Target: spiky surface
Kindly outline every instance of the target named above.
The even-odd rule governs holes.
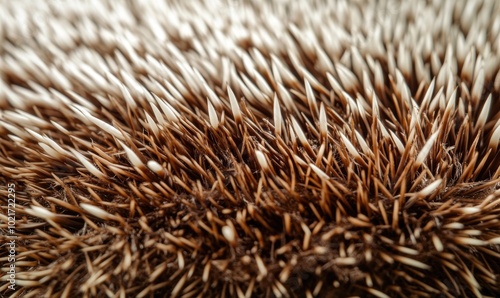
[[[498,295],[500,290],[500,203],[499,178],[500,100],[500,4],[495,1],[333,1],[329,4],[304,1],[217,3],[148,1],[4,1],[0,3],[2,40],[0,44],[0,165],[2,230],[6,229],[7,183],[16,183],[17,283],[16,293],[1,285],[2,296],[47,297],[147,297],[176,296],[190,297],[349,296],[401,297]],[[2,263],[7,264],[7,249],[0,249]],[[9,240],[2,232],[1,243]]]

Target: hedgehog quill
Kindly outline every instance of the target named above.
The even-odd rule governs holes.
[[[500,292],[500,5],[497,1],[199,1],[20,1],[0,1],[0,184],[1,297],[481,297],[498,297]]]

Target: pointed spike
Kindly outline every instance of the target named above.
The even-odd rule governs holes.
[[[311,163],[310,162],[309,166],[314,172],[319,177],[322,179],[329,179],[329,176],[323,171],[315,165]]]
[[[255,153],[257,160],[259,164],[263,170],[268,170],[269,168],[269,166],[266,158],[264,153],[262,151],[258,150],[256,150]]]
[[[430,152],[431,149],[437,137],[438,137],[439,131],[436,131],[428,140],[422,148],[420,153],[417,156],[417,157],[415,161],[415,165],[416,167],[420,167]]]
[[[360,156],[358,151],[345,135],[341,132],[339,132],[343,142],[350,154],[357,159],[361,159],[361,156]]]
[[[105,175],[96,167],[84,156],[73,148],[68,148],[71,152],[82,164],[90,173],[99,178],[104,180],[106,179],[106,175]]]
[[[280,104],[277,96],[275,93],[274,98],[273,110],[274,120],[275,132],[277,136],[281,135],[282,125],[282,117],[281,113]]]
[[[231,108],[233,115],[235,121],[241,123],[242,121],[242,114],[237,100],[233,92],[229,86],[228,87],[227,89],[230,102]]]
[[[319,122],[320,127],[319,128],[321,136],[322,139],[325,140],[327,139],[328,127],[328,122],[326,113],[323,101],[320,105]]]
[[[219,125],[219,120],[215,110],[211,102],[207,98],[207,102],[209,119],[211,126],[215,129],[217,129]]]
[[[490,94],[485,102],[477,121],[475,127],[476,130],[480,128],[483,129],[484,126],[487,120],[489,112],[490,112],[492,96],[492,94]]]
[[[124,150],[132,166],[137,167],[144,167],[144,165],[139,157],[139,156],[136,155],[136,153],[122,142],[120,141],[118,141],[121,146]]]
[[[308,81],[304,79],[305,88],[306,92],[306,95],[309,107],[311,111],[314,115],[317,115],[318,114],[318,110],[315,97],[311,86],[309,82],[310,81]]]

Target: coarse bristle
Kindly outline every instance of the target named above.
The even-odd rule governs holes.
[[[2,245],[12,239],[8,232],[8,184],[15,184],[16,286],[9,289],[9,249],[2,248],[1,297],[372,297],[498,297],[500,293],[500,5],[499,1],[235,1],[20,1],[0,1],[0,180]]]

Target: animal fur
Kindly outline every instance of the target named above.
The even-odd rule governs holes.
[[[16,184],[16,290],[8,288],[8,248],[1,246],[2,271],[0,289],[2,297],[415,297],[498,297],[500,293],[500,3],[496,1],[209,1],[0,1],[0,150],[1,244],[7,243],[7,184]]]

